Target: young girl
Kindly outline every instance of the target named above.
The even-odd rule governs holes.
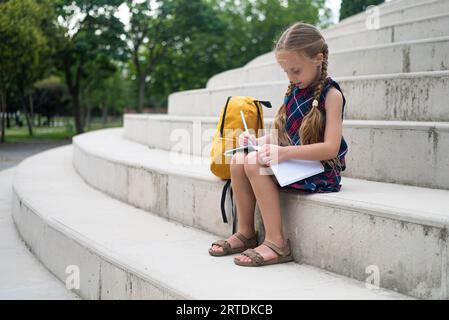
[[[295,23],[284,32],[274,48],[275,56],[278,63],[287,74],[290,84],[286,93],[283,105],[278,109],[274,119],[274,131],[258,139],[245,133],[239,136],[239,145],[246,145],[249,138],[253,143],[263,146],[262,150],[249,153],[236,153],[230,162],[231,180],[238,217],[238,232],[227,239],[214,242],[209,250],[210,255],[222,256],[234,253],[242,253],[233,259],[236,264],[246,266],[256,266],[286,262],[293,260],[289,241],[284,239],[280,207],[280,187],[273,175],[261,174],[262,170],[275,161],[279,163],[289,159],[320,160],[325,168],[325,172],[296,182],[284,187],[309,193],[320,192],[340,192],[341,171],[345,170],[345,157],[348,147],[342,135],[342,124],[345,99],[338,84],[327,75],[328,57],[328,47],[322,35],[314,26],[303,23]],[[265,241],[257,247],[257,236],[254,226],[254,217],[256,200],[259,206],[265,228]]]

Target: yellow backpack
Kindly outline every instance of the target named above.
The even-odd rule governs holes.
[[[231,157],[225,157],[223,152],[237,147],[237,139],[239,134],[245,130],[243,122],[240,113],[242,109],[250,133],[255,135],[258,139],[259,135],[259,129],[264,129],[264,122],[262,104],[268,108],[272,108],[270,101],[261,101],[249,96],[229,96],[222,110],[216,129],[214,137],[212,141],[210,170],[213,174],[222,179],[227,180],[223,188],[221,202],[221,207],[223,222],[227,223],[225,208],[225,201],[227,189],[231,189],[230,190],[233,218],[234,216],[233,194],[231,185],[230,166]],[[234,218],[233,233],[234,233],[236,220]]]

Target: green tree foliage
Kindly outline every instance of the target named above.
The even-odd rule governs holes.
[[[51,77],[34,84],[33,101],[34,111],[37,115],[38,125],[48,125],[56,115],[70,115],[70,111],[69,106],[70,104],[64,83],[58,77]],[[42,122],[44,116],[46,119]]]
[[[378,5],[386,1],[384,0],[342,0],[340,11],[340,21],[348,17],[356,14],[366,10],[367,7],[371,5]]]
[[[86,109],[84,104],[80,103],[80,93],[82,89],[82,82],[93,72],[97,72],[99,68],[110,68],[113,61],[125,58],[125,44],[120,37],[124,32],[122,23],[114,14],[122,1],[118,0],[60,0],[56,3],[59,22],[66,27],[64,36],[59,42],[63,44],[57,54],[58,67],[64,74],[67,87],[71,97],[76,133],[82,133],[85,129]]]
[[[301,21],[324,27],[329,22],[330,11],[325,5],[325,0],[150,0],[146,1],[122,0],[12,0],[0,3],[0,85],[0,93],[13,90],[26,92],[34,89],[39,97],[50,88],[39,88],[32,84],[51,75],[63,80],[66,88],[57,92],[67,93],[71,103],[77,133],[82,133],[92,111],[96,115],[100,111],[104,118],[108,110],[121,110],[125,107],[166,107],[168,95],[173,92],[205,87],[208,79],[213,75],[229,69],[240,67],[259,55],[269,52],[282,31],[294,22]],[[119,7],[127,5],[131,13],[129,24],[123,24],[116,15]]]
[[[95,72],[91,72],[88,77],[84,82],[83,90],[81,94],[82,99],[81,100],[82,104],[86,106],[87,110],[86,119],[86,127],[88,126],[92,115],[101,115],[104,124],[106,122],[108,113],[112,110],[121,111],[126,107],[130,98],[129,95],[129,91],[130,81],[125,79],[124,78],[119,64],[111,66],[113,67],[109,69],[103,68],[98,68]]]
[[[166,105],[168,93],[204,87],[211,76],[220,72],[242,66],[252,59],[271,50],[277,38],[284,29],[293,23],[299,21],[320,25],[322,20],[327,21],[331,13],[325,6],[325,0],[292,0],[288,1],[268,0],[251,1],[247,0],[203,0],[199,2],[207,3],[209,8],[203,9],[203,17],[206,13],[210,18],[199,18],[195,16],[197,23],[194,27],[188,28],[189,34],[183,38],[181,34],[176,46],[169,48],[146,85],[152,96],[147,96],[147,100],[154,101],[154,106]],[[183,32],[177,29],[173,30],[175,37],[175,32]]]
[[[173,72],[177,72],[176,60],[166,58],[178,54],[185,57],[184,61],[189,60],[190,74],[192,82],[197,75],[195,65],[201,64],[202,68],[207,68],[202,58],[208,56],[211,50],[218,41],[216,35],[222,34],[225,28],[224,23],[217,18],[217,14],[209,4],[202,0],[194,0],[188,1],[178,0],[156,1],[137,3],[133,1],[126,1],[131,13],[130,26],[126,35],[131,44],[131,54],[138,92],[138,110],[142,112],[145,96],[145,89],[152,78],[160,80],[153,73],[163,60]]]
[[[0,3],[0,100],[3,111],[6,111],[6,103],[8,94],[12,91],[16,92],[20,100],[22,107],[27,119],[27,123],[30,135],[32,135],[32,124],[29,118],[28,101],[27,97],[34,82],[46,76],[50,67],[51,62],[50,58],[53,48],[48,40],[47,35],[53,31],[54,26],[51,22],[54,18],[52,7],[50,1],[16,0]]]

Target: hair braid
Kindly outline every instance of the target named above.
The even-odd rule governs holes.
[[[295,86],[293,82],[291,80],[290,82],[287,89],[285,96],[287,96],[291,95],[292,92]]]
[[[293,143],[291,139],[285,129],[285,125],[286,117],[286,105],[287,104],[283,103],[276,113],[274,121],[274,127],[277,131],[277,135],[273,136],[275,137],[274,143],[277,143],[282,146],[292,145]],[[295,85],[291,80],[285,94],[285,98],[291,95],[295,86]]]
[[[319,79],[314,90],[314,98],[310,112],[305,116],[299,129],[299,135],[301,138],[301,144],[312,144],[322,142],[324,141],[325,122],[325,118],[318,108],[321,95],[322,94],[327,77],[328,59],[328,49],[325,43],[322,53],[323,53],[323,62],[321,67],[321,71]],[[334,169],[341,167],[341,163],[337,156],[336,158],[321,161],[323,165],[327,165]]]
[[[328,58],[328,56],[327,45],[323,51],[323,62],[321,68],[321,73],[319,81],[317,85],[316,86],[314,93],[314,102],[312,105],[313,109],[314,108],[318,107],[318,104],[320,100],[320,96],[323,90],[325,82],[327,78]]]

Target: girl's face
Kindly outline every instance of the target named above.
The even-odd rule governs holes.
[[[301,89],[309,87],[313,83],[318,79],[321,71],[321,67],[323,62],[323,55],[324,54],[320,53],[315,57],[311,59],[305,55],[290,51],[281,50],[276,52],[275,56],[278,63],[287,75],[289,80],[295,84]]]

